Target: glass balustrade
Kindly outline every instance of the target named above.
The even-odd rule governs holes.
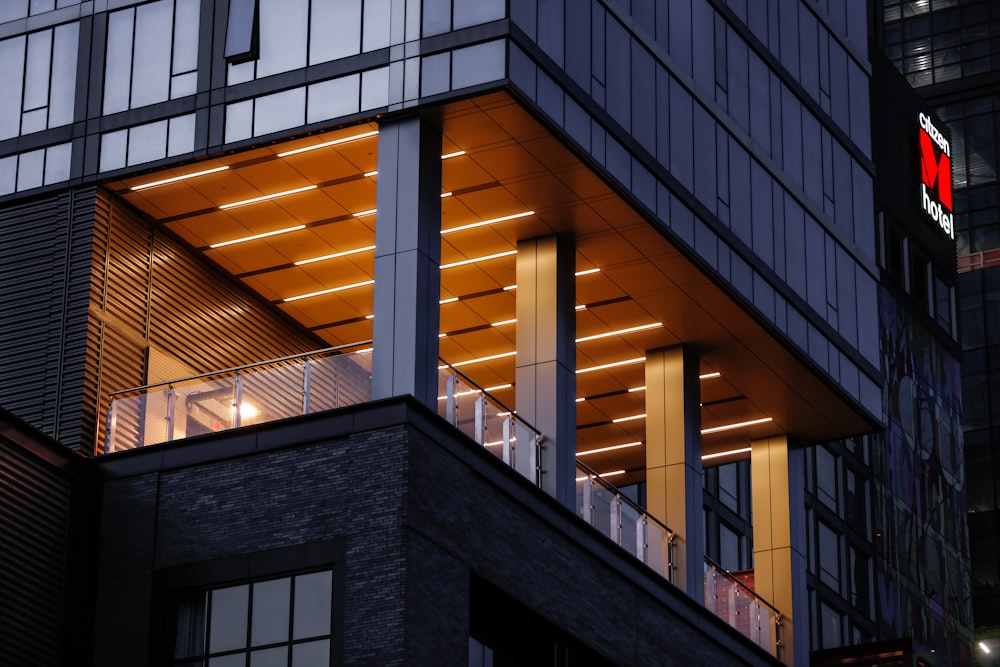
[[[361,403],[371,399],[371,349],[351,351],[365,343],[308,353],[113,393],[106,426],[105,454],[149,445]]]
[[[759,597],[735,575],[706,559],[705,568],[705,606],[744,635],[766,650],[771,651],[780,638],[781,615],[776,609]]]

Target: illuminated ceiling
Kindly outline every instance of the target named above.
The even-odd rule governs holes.
[[[559,232],[575,239],[577,275],[578,453],[598,472],[629,470],[611,481],[621,485],[644,478],[644,367],[641,361],[590,372],[588,368],[643,358],[646,350],[687,342],[701,356],[703,374],[720,373],[702,380],[703,429],[768,418],[774,421],[704,435],[705,455],[748,447],[750,439],[789,432],[803,442],[830,440],[870,430],[869,424],[681,253],[595,173],[507,94],[498,93],[447,105],[443,113],[441,326],[440,355],[485,388],[500,387],[490,393],[514,408],[515,254],[516,240]],[[111,183],[110,188],[333,346],[371,339],[378,126],[370,122]]]

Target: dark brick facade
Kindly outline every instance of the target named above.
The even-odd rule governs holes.
[[[206,579],[184,583],[184,571],[214,572],[215,584],[244,579],[249,573],[239,565],[257,554],[289,553],[332,541],[343,546],[330,564],[343,574],[337,613],[342,622],[337,650],[346,665],[466,665],[474,578],[522,606],[603,663],[627,665],[774,664],[774,660],[742,637],[461,435],[409,399],[399,399],[121,454],[92,462],[105,478],[95,657],[100,666],[143,664],[163,649],[155,637],[166,620],[164,587],[203,585]]]

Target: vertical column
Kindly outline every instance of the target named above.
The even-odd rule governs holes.
[[[372,396],[378,398],[410,394],[436,411],[440,288],[441,148],[441,130],[425,117],[412,116],[383,123],[380,129],[378,148],[378,175],[374,273],[373,365]]]
[[[804,485],[804,454],[802,449],[790,449],[785,435],[753,441],[751,445],[751,483],[753,519],[754,579],[756,592],[776,607],[782,613],[781,660],[786,664],[808,664],[809,651],[806,579]]]
[[[646,444],[647,510],[676,532],[673,559],[675,570],[674,582],[699,602],[704,602],[704,549],[703,472],[701,462],[699,359],[689,348],[680,346],[646,352]]]
[[[563,240],[551,236],[518,242],[516,267],[517,277],[516,403],[518,415],[539,429],[544,436],[540,462],[542,487],[561,502],[571,507],[575,505],[575,275],[575,250]],[[530,471],[520,468],[528,458],[522,455],[523,445],[519,438],[516,464],[521,473],[530,475]]]

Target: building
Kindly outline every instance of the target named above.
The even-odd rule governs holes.
[[[19,664],[535,664],[809,664],[810,651],[896,640],[912,664],[955,664],[969,657],[958,401],[951,236],[914,210],[919,138],[918,101],[899,106],[899,123],[871,111],[888,73],[868,51],[868,16],[830,3],[770,3],[761,11],[717,0],[585,3],[417,0],[187,0],[60,2],[6,3],[0,13],[0,228],[5,308],[0,380],[12,531],[31,537],[3,558],[30,562],[1,612],[23,631],[0,635],[0,651]],[[917,273],[897,289],[892,231],[905,249],[924,248],[924,300],[935,308],[910,324]],[[928,497],[940,500],[919,539],[932,564],[885,538],[917,529],[904,518]],[[873,141],[873,124],[905,127],[915,147],[910,162]],[[916,497],[894,484],[915,460],[932,462]],[[928,376],[886,372],[926,355]],[[933,430],[933,457],[911,446]],[[46,601],[31,619],[17,617],[36,597]]]
[[[995,37],[1000,27],[1000,15],[993,2],[881,2],[874,16],[880,43],[891,60],[936,111],[952,132],[956,238],[958,247],[959,286],[963,355],[962,367],[970,539],[977,656],[980,664],[998,664],[1000,649],[1000,529],[998,522],[997,464],[1000,444],[997,391],[1000,366],[997,362],[998,318],[996,303],[1000,272],[1000,227],[998,223],[998,189],[996,157],[999,136],[996,129],[998,48]]]

